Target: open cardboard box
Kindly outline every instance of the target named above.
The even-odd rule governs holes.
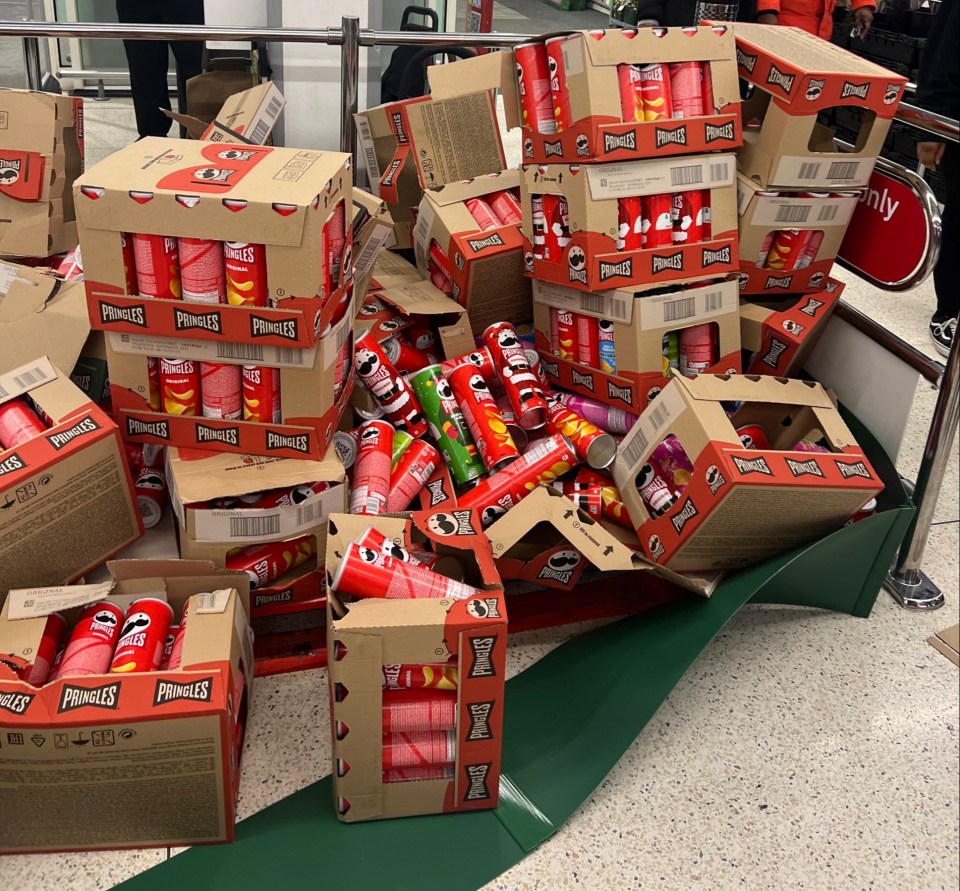
[[[185,128],[189,137],[195,140],[262,145],[266,144],[286,103],[285,99],[279,89],[271,82],[265,82],[251,88],[232,95],[226,100],[212,122],[207,123],[195,117],[161,109],[166,116]]]
[[[92,168],[74,185],[91,326],[106,331],[284,347],[309,348],[322,339],[352,293],[352,264],[345,254],[340,282],[324,285],[327,262],[323,232],[339,204],[352,207],[352,159],[341,153],[151,138],[129,145]],[[265,244],[269,308],[212,305],[129,295],[122,240],[124,232]],[[346,212],[346,249],[352,253],[352,213]]]
[[[5,354],[0,361],[0,404],[26,395],[52,422],[46,431],[12,448],[0,451],[0,510],[4,511],[0,542],[0,602],[10,588],[68,583],[137,539],[144,531],[135,503],[133,485],[117,425],[42,354],[20,367],[8,367]],[[74,357],[80,348],[67,339],[59,354]],[[54,332],[56,325],[35,321],[34,336],[39,331]],[[46,313],[36,313],[34,320],[45,319]]]
[[[441,524],[430,524],[430,511],[395,517],[366,517],[342,514],[331,516],[327,544],[329,668],[334,769],[333,790],[338,817],[345,822],[492,808],[498,805],[507,635],[507,617],[501,582],[494,565],[490,544],[482,532],[476,512],[461,510],[450,513],[454,534],[440,534]],[[456,761],[451,778],[402,782],[383,782],[382,690],[384,665],[446,662],[454,658],[459,675],[457,694]],[[482,596],[463,601],[426,599],[387,600],[374,597],[346,602],[331,587],[345,549],[370,525],[405,546],[427,542],[438,552],[454,558],[465,582],[481,590]]]
[[[72,189],[73,180],[83,172],[84,160],[83,99],[23,90],[0,90],[0,168],[4,171],[0,186],[0,256],[29,257],[44,257],[76,247],[77,232]]]
[[[734,155],[720,153],[708,155],[623,162],[616,164],[522,166],[521,171],[521,202],[523,206],[524,268],[527,276],[589,292],[633,286],[646,287],[695,278],[722,276],[738,269],[735,173],[736,168]],[[619,202],[621,198],[703,190],[705,207],[709,199],[712,231],[709,240],[619,252],[616,247],[620,227]],[[569,240],[555,260],[534,258],[533,198],[536,194],[564,196],[568,206]]]
[[[745,370],[749,374],[789,377],[798,375],[823,332],[845,288],[844,283],[828,277],[824,289],[813,295],[794,295],[762,302],[740,301],[740,335],[743,349],[751,354]]]
[[[210,455],[206,452],[169,448],[165,459],[171,506],[177,519],[180,554],[185,559],[205,559],[222,568],[230,550],[309,535],[314,537],[314,557],[302,566],[293,568],[268,586],[250,591],[251,612],[254,617],[305,608],[305,604],[317,605],[323,595],[323,561],[326,550],[327,520],[331,514],[345,512],[348,504],[347,485],[342,464],[332,448],[320,461],[268,458],[249,455]],[[207,504],[215,499],[237,497],[275,489],[290,490],[290,504],[269,508],[219,508]],[[302,487],[315,482],[328,482],[329,488],[315,495],[304,492]]]
[[[740,293],[749,295],[794,294],[824,290],[859,197],[859,192],[839,194],[823,193],[824,197],[812,197],[810,193],[767,195],[751,180],[740,173],[737,184],[738,196],[740,274]],[[784,239],[785,250],[781,252],[778,243],[780,232]]]
[[[612,472],[647,558],[679,572],[738,568],[816,539],[840,528],[857,510],[883,489],[883,484],[820,384],[778,377],[699,375],[696,379],[674,378],[644,413],[620,445]],[[653,450],[669,435],[675,435],[694,467],[688,483],[675,501],[658,516],[652,516],[637,489],[652,475],[648,463]],[[737,430],[751,423],[762,427],[770,442],[770,449],[746,449]],[[798,451],[793,447],[804,438],[827,441],[830,452]],[[731,420],[725,413],[723,403],[743,403]]]
[[[0,716],[8,783],[19,777],[17,818],[0,821],[0,850],[4,853],[154,847],[233,841],[240,771],[239,766],[253,674],[252,634],[249,628],[249,585],[245,575],[215,570],[202,561],[124,560],[109,564],[111,581],[96,585],[12,591],[0,614]],[[108,598],[124,609],[141,596],[164,598],[179,616],[190,599],[190,613],[184,636],[181,667],[173,671],[63,677],[38,688],[17,679],[17,669],[28,667],[39,650],[47,615],[59,611],[71,625],[82,606]],[[29,739],[30,745],[8,745],[10,738]]]
[[[735,29],[738,75],[756,88],[742,106],[744,144],[738,153],[739,170],[765,189],[845,189],[866,187],[905,88],[907,79],[795,27],[775,27],[737,22]],[[865,109],[864,121],[852,151],[840,151],[835,144],[833,131],[818,122],[818,114],[833,107],[850,105]]]
[[[706,323],[714,324],[718,359],[709,371],[716,373],[738,373],[741,369],[740,323],[737,314],[737,281],[732,278],[703,284],[694,282],[681,289],[667,293],[648,294],[624,289],[589,294],[558,285],[534,281],[534,310],[535,342],[541,357],[541,366],[549,380],[570,391],[638,414],[656,397],[669,380],[664,374],[662,340],[667,333]],[[550,308],[568,311],[610,322],[613,330],[616,372],[612,374],[556,355],[551,342]]]
[[[354,187],[353,192],[353,226],[354,238],[353,253],[355,292],[358,305],[362,304],[372,284],[373,271],[378,257],[387,252],[385,249],[396,245],[395,224],[384,201],[364,190]]]

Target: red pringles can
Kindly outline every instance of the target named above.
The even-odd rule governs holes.
[[[148,389],[148,401],[152,409],[159,412],[162,408],[161,388],[159,374],[159,360],[155,357],[147,357]]]
[[[511,190],[503,190],[488,196],[489,205],[500,220],[502,225],[520,225],[522,221],[522,208],[519,201]]]
[[[581,363],[585,364],[592,368],[598,368],[600,361],[598,320],[589,315],[577,314],[577,360]]]
[[[758,449],[765,450],[770,449],[771,445],[764,429],[760,426],[756,424],[750,424],[739,427],[736,431],[744,448],[750,450],[754,450]]]
[[[383,784],[392,783],[444,779],[452,779],[454,774],[454,764],[425,766],[392,769],[382,771]]]
[[[129,295],[134,295],[138,293],[138,288],[136,270],[136,262],[132,236],[128,233],[120,233],[120,238],[121,252],[124,271],[126,293]]]
[[[670,90],[672,114],[673,118],[687,118],[702,115],[704,107],[702,85],[701,63],[696,61],[669,63]]]
[[[490,229],[499,228],[502,224],[499,218],[488,202],[481,198],[477,197],[466,200],[465,204],[468,210],[480,228],[485,231]]]
[[[642,230],[644,235],[643,246],[647,248],[658,248],[673,245],[673,235],[672,196],[668,194],[642,196]]]
[[[421,664],[394,664],[382,666],[383,688],[389,690],[418,689],[456,690],[458,686],[458,667],[447,663],[425,663]]]
[[[585,486],[596,486],[600,487],[601,507],[601,516],[629,529],[634,528],[619,490],[612,481],[587,468],[581,468],[577,473],[574,479],[575,483]]]
[[[457,694],[453,692],[441,692],[430,690],[417,690],[395,691],[387,690],[382,693],[382,730],[384,734],[391,733],[417,731],[436,731],[453,730],[456,726]]]
[[[692,190],[672,194],[672,238],[674,244],[692,244],[703,240],[703,190]]]
[[[170,670],[170,661],[179,630],[178,626],[171,625],[167,633],[161,659],[160,670]]]
[[[414,440],[401,455],[395,470],[391,474],[386,509],[387,514],[406,510],[412,501],[423,488],[429,478],[440,465],[442,459],[439,452],[430,444],[422,440]]]
[[[541,133],[550,134],[556,133],[556,120],[551,89],[551,80],[546,47],[542,42],[534,41],[516,45],[513,52],[517,70],[518,88],[523,119],[522,125]]]
[[[551,95],[557,134],[572,125],[572,113],[563,55],[563,43],[572,38],[576,35],[564,35],[548,39],[545,44],[550,82]]]
[[[515,506],[541,483],[552,483],[579,463],[573,444],[559,434],[554,434],[534,442],[522,456],[502,470],[480,481],[477,486],[460,497],[459,506],[477,508],[481,513],[481,520],[484,526],[489,526],[501,515]]]
[[[695,377],[716,363],[719,359],[716,337],[716,323],[703,323],[681,329],[679,333],[679,357],[680,373],[686,377]]]
[[[557,309],[555,314],[558,350],[557,355],[562,359],[569,361],[577,361],[579,348],[578,343],[579,330],[577,320],[577,314],[571,311]]]
[[[328,297],[337,288],[341,281],[349,277],[342,268],[346,238],[345,210],[343,201],[338,201],[331,216],[324,225],[322,233],[325,254],[324,273],[324,298]]]
[[[789,271],[797,268],[800,263],[811,236],[811,230],[778,230],[774,236],[764,264],[766,268],[778,271]]]
[[[122,627],[110,668],[111,673],[127,673],[157,671],[160,667],[168,631],[173,619],[173,610],[168,602],[154,598],[141,598],[132,603],[125,614]]]
[[[454,369],[448,376],[449,383],[466,421],[474,441],[488,471],[494,472],[519,457],[520,453],[509,432],[487,383],[477,370],[471,366],[465,365]]]
[[[152,467],[144,466],[135,470],[135,481],[134,486],[137,504],[145,528],[152,528],[158,524],[161,518],[167,495],[167,481],[163,466]]]
[[[182,291],[184,301],[212,304],[226,303],[226,290],[223,243],[219,241],[180,237],[178,241]]]
[[[441,372],[447,377],[454,368],[463,365],[472,365],[489,384],[496,376],[496,369],[488,349],[484,346],[474,351],[440,363]]]
[[[426,352],[411,345],[402,335],[385,340],[381,345],[384,352],[397,371],[404,374],[413,373],[430,364],[434,364],[431,358]]]
[[[164,654],[165,662],[163,666],[165,670],[174,670],[179,668],[182,662],[182,655],[189,611],[189,600],[184,605],[181,615],[180,622],[176,629],[172,646],[169,654]]]
[[[177,238],[168,236],[136,233],[132,237],[138,293],[142,296],[163,299],[181,299],[182,293]]]
[[[71,633],[65,650],[56,672],[56,678],[72,676],[103,674],[108,672],[124,617],[124,611],[111,601],[100,601],[83,608]]]
[[[424,731],[392,733],[383,738],[383,771],[390,772],[405,768],[437,768],[455,763],[457,747],[456,735],[455,731]]]
[[[481,595],[477,589],[424,568],[351,543],[347,547],[332,583],[333,589],[343,594],[360,598],[372,597],[388,599],[449,599],[460,600]]]
[[[192,360],[182,359],[169,359],[160,357],[158,364],[158,370],[161,392],[162,411],[168,414],[195,416],[200,415],[201,389],[199,363]]]
[[[280,381],[280,370],[269,366],[244,365],[241,370],[242,406],[243,420],[262,423],[282,423],[282,411]]]
[[[66,621],[60,613],[51,613],[47,617],[41,639],[34,656],[33,663],[20,671],[18,675],[21,680],[36,687],[42,686],[51,676],[51,670],[66,631]]]
[[[538,429],[546,424],[547,404],[537,376],[530,366],[522,344],[513,326],[505,322],[490,325],[483,333],[483,339],[490,353],[520,426],[526,430]]]
[[[47,426],[35,411],[21,398],[14,398],[0,406],[0,447],[7,449],[17,446],[47,431]]]
[[[266,253],[264,245],[238,242],[225,242],[223,248],[226,282],[227,301],[230,305],[241,306],[264,307],[268,305],[268,287]]]
[[[659,516],[666,512],[678,499],[679,494],[670,486],[668,482],[651,463],[647,463],[641,469],[637,477],[636,484],[637,489],[645,505],[653,516]]]
[[[822,244],[824,236],[824,230],[812,230],[805,246],[803,252],[798,261],[796,268],[806,268],[815,260]]]
[[[644,120],[653,121],[671,118],[672,114],[671,81],[668,66],[664,63],[654,63],[642,67],[639,72],[640,80],[640,90],[643,104]]]
[[[642,199],[636,196],[618,199],[618,218],[619,224],[617,244],[617,251],[631,251],[638,250],[646,246],[646,238],[644,233],[643,222],[644,216]]]
[[[314,535],[306,535],[285,541],[268,543],[234,550],[229,553],[225,561],[225,569],[245,573],[249,576],[252,591],[268,585],[290,570],[306,563],[316,554],[316,541]],[[186,623],[181,619],[181,627]]]
[[[350,495],[349,512],[353,514],[379,515],[385,512],[390,489],[394,428],[386,421],[370,420],[360,426],[358,449]]]
[[[233,420],[241,417],[243,404],[242,391],[242,371],[240,366],[228,364],[200,362],[201,397],[202,417]]]
[[[558,482],[552,484],[553,488],[559,491],[573,503],[578,509],[582,510],[595,520],[599,520],[602,515],[602,487],[597,483],[581,483],[573,481]]]
[[[363,331],[357,337],[355,343],[354,366],[358,379],[371,393],[387,419],[396,429],[404,430],[417,440],[428,433],[429,427],[418,400],[409,385],[393,365],[382,348],[368,331]]]
[[[530,197],[533,235],[532,242],[532,255],[535,260],[541,260],[546,259],[546,220],[544,202],[544,196],[535,194]]]
[[[645,119],[641,87],[641,75],[639,67],[631,64],[617,64],[622,121],[631,123],[644,121]]]
[[[613,436],[595,426],[554,397],[548,400],[549,410],[547,424],[547,429],[550,433],[561,435],[574,445],[578,459],[596,469],[608,468],[616,457],[617,443]]]

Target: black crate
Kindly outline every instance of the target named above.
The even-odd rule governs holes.
[[[909,74],[909,69],[918,65],[921,51],[926,42],[926,38],[918,38],[880,29],[874,26],[864,38],[851,38],[850,49],[857,54],[870,58],[879,64],[896,63],[900,66],[906,66],[907,71],[902,73]],[[893,67],[888,64],[884,67]]]

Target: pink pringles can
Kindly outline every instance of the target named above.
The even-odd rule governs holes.
[[[100,601],[83,608],[72,631],[56,674],[57,678],[72,676],[106,674],[109,670],[115,647],[125,614],[120,607],[109,601]]]
[[[592,399],[569,393],[560,393],[560,400],[567,406],[594,425],[605,431],[615,435],[624,435],[628,433],[639,417],[616,406],[609,406]]]
[[[671,434],[666,437],[651,454],[649,461],[672,488],[681,493],[688,486],[693,470],[693,465],[683,447],[677,438]]]

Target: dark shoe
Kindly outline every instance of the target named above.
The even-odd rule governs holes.
[[[957,317],[939,320],[931,319],[929,330],[936,349],[942,356],[949,356],[956,330],[957,322]]]

